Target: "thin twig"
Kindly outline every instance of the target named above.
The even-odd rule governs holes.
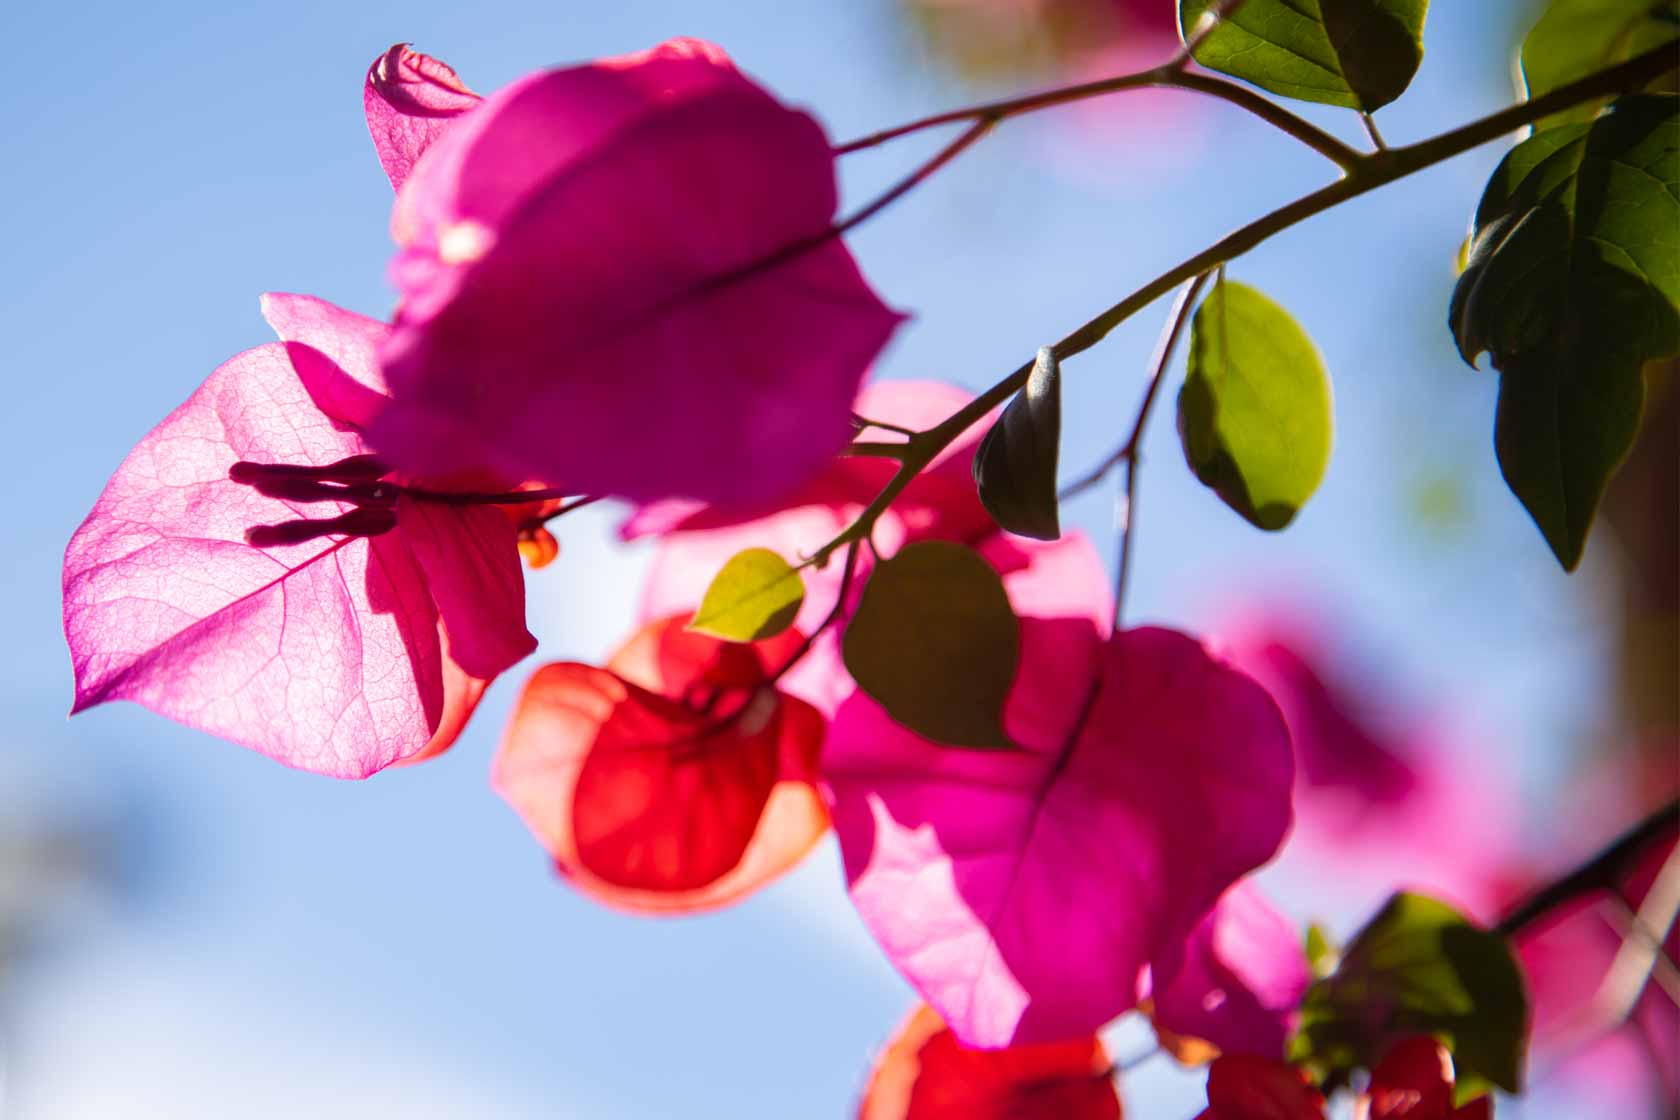
[[[1233,82],[1203,74],[1184,72],[1181,62],[1171,61],[1145,70],[939,113],[880,131],[834,147],[835,155],[851,154],[928,129],[966,121],[994,124],[1018,116],[1107,94],[1150,87],[1176,88],[1225,100],[1317,151],[1346,171],[1365,157],[1358,151],[1272,101]]]
[[[766,683],[773,686],[779,680],[810,652],[821,635],[837,621],[845,609],[854,576],[860,545],[855,539],[849,544],[844,560],[840,587],[834,604],[821,623],[806,636],[798,648],[768,679]]]
[[[978,141],[996,125],[997,119],[982,116],[954,140],[900,181],[861,209],[835,225],[830,236],[839,236],[872,217],[930,177],[964,150]]]
[[[865,417],[855,412],[852,415],[852,421],[860,432],[873,428],[909,437],[913,436],[918,433],[913,429],[893,423],[881,421]]]
[[[1186,65],[1193,57],[1195,52],[1218,28],[1220,24],[1230,19],[1247,0],[1226,0],[1223,4],[1207,10],[1192,29],[1174,60],[1174,64],[1181,66]]]
[[[1125,462],[1124,505],[1118,516],[1120,538],[1117,562],[1114,615],[1114,630],[1119,631],[1131,566],[1141,442],[1172,357],[1196,297],[1208,278],[1209,273],[1203,273],[1187,283],[1176,298],[1158,341],[1152,360],[1152,373],[1128,438],[1114,457]]]
[[[1515,936],[1562,905],[1596,891],[1613,890],[1651,843],[1667,832],[1680,827],[1680,801],[1673,801],[1641,821],[1584,863],[1562,877],[1540,888],[1507,914],[1494,928],[1494,932],[1508,938]]]

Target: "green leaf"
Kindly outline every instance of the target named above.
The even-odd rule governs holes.
[[[1472,256],[1453,293],[1449,319],[1461,354],[1472,365],[1485,350],[1501,374],[1495,440],[1501,470],[1566,570],[1578,565],[1594,514],[1609,479],[1632,447],[1643,408],[1645,363],[1680,351],[1680,98],[1658,94],[1624,98],[1603,117],[1541,131],[1513,149],[1495,172],[1478,209]]]
[[[1554,0],[1524,40],[1521,53],[1522,74],[1528,97],[1534,98],[1680,37],[1680,0]],[[1545,119],[1536,127],[1541,129],[1565,123],[1589,120],[1598,114],[1602,103],[1585,103]]]
[[[1178,397],[1178,422],[1183,447],[1191,470],[1232,508],[1260,529],[1279,530],[1290,522],[1321,481],[1328,462],[1332,438],[1331,388],[1323,362],[1308,336],[1284,310],[1252,287],[1220,280],[1193,317],[1188,375]]]
[[[1322,978],[1329,975],[1334,971],[1339,958],[1339,951],[1325,928],[1315,921],[1309,925],[1305,937],[1305,955],[1315,978]]]
[[[761,640],[782,633],[792,625],[804,600],[804,586],[798,572],[773,551],[763,548],[750,548],[737,554],[728,561],[711,582],[695,615],[687,628],[731,641],[744,642]]]
[[[1061,425],[1060,370],[1052,349],[1042,348],[1024,388],[1013,399],[983,439],[973,461],[973,475],[982,504],[998,525],[1009,532],[1040,540],[1056,540],[1060,535],[1057,490],[1057,471]]]
[[[842,642],[843,661],[858,685],[897,721],[925,738],[959,747],[1005,749],[1013,746],[1002,727],[1002,709],[1015,674],[1019,651],[1019,624],[996,571],[975,551],[951,542],[931,541],[909,544],[874,570]]]
[[[1510,1092],[1519,1092],[1527,1042],[1528,1004],[1520,972],[1505,939],[1478,927],[1444,903],[1411,892],[1395,894],[1348,945],[1334,974],[1314,982],[1303,999],[1299,1027],[1289,1046],[1289,1060],[1311,1067],[1320,1077],[1341,1080],[1355,1068],[1372,1068],[1395,1041],[1424,1032],[1436,1036],[1452,1053],[1467,1094],[1480,1078]]]
[[[1406,88],[1419,67],[1423,53],[1421,37],[1429,0],[1248,0],[1203,40],[1194,53],[1197,62],[1283,96],[1371,112],[1396,99]],[[1178,0],[1181,32],[1188,41],[1202,15],[1222,0]]]

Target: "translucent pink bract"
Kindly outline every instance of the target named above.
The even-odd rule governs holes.
[[[110,700],[129,699],[187,725],[239,742],[292,766],[338,777],[363,777],[395,762],[444,749],[458,732],[489,679],[535,647],[523,624],[523,591],[511,522],[497,508],[409,505],[398,512],[398,528],[373,538],[336,536],[261,549],[245,543],[247,528],[298,519],[331,517],[352,507],[334,502],[294,505],[228,479],[236,460],[318,466],[368,451],[358,427],[384,397],[372,354],[383,326],[307,296],[265,296],[264,311],[286,342],[263,345],[227,361],[127,456],[68,546],[64,571],[64,623],[76,677],[75,712]]]
[[[370,66],[364,86],[364,111],[380,162],[395,189],[400,189],[422,154],[459,115],[478,104],[481,98],[466,87],[450,67],[436,59],[410,49],[406,44],[395,44]]]
[[[437,137],[400,190],[392,226],[402,249],[392,271],[403,301],[382,356],[394,399],[370,431],[373,444],[403,470],[436,475],[486,463],[513,477],[645,501],[676,496],[746,502],[787,492],[819,468],[850,438],[849,407],[869,364],[901,319],[869,290],[842,241],[829,235],[837,202],[831,147],[815,120],[778,103],[710,44],[678,39],[644,53],[531,76],[488,98]]]
[[[1151,994],[1154,1022],[1177,1035],[1204,1040],[1225,1053],[1249,1054],[1281,1061],[1296,1009],[1312,978],[1300,931],[1270,904],[1256,886],[1245,882],[1233,887],[1198,924],[1185,944],[1154,963]]]
[[[1283,720],[1262,688],[1178,632],[1151,628],[1129,630],[1101,643],[1088,621],[1024,618],[1021,668],[1005,715],[1009,732],[1025,749],[1017,752],[960,751],[926,742],[895,724],[861,692],[842,705],[823,756],[835,800],[834,820],[855,905],[890,959],[966,1044],[988,1047],[1086,1036],[1137,1002],[1142,969],[1184,939],[1234,881],[1272,857],[1288,829],[1292,759]]]

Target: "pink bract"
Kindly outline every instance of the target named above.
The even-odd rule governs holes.
[[[1284,721],[1263,689],[1180,633],[1152,628],[1129,630],[1102,642],[1088,620],[1024,618],[1021,666],[1006,712],[1006,726],[1023,751],[966,751],[927,743],[893,722],[861,692],[841,706],[822,759],[835,799],[834,819],[854,903],[891,960],[965,1044],[986,1047],[1084,1037],[1137,1003],[1142,970],[1184,940],[1232,883],[1270,858],[1287,832],[1292,761]]]
[[[642,615],[645,620],[695,609],[710,582],[730,557],[749,547],[767,547],[790,559],[810,554],[849,524],[889,481],[896,465],[880,458],[838,458],[782,501],[730,507],[675,501],[656,503],[637,512],[624,527],[624,537],[661,536],[643,593]],[[871,538],[887,556],[915,540],[954,540],[976,547],[1002,574],[1016,612],[1025,616],[1082,618],[1106,636],[1112,611],[1109,583],[1093,545],[1079,532],[1052,543],[1032,541],[1002,533],[979,502],[972,478],[972,457],[988,425],[983,421],[943,451],[878,520]],[[858,397],[854,410],[870,419],[918,430],[933,427],[972,399],[968,392],[936,381],[871,383]],[[783,687],[831,715],[855,687],[843,667],[836,628],[823,632],[810,654],[784,679]],[[842,565],[838,558],[825,568],[805,570],[806,597],[796,624],[809,633],[822,622],[839,594]],[[861,550],[852,595],[859,595],[872,565],[870,550]]]
[[[502,473],[645,502],[670,497],[751,502],[789,491],[822,466],[850,439],[849,407],[868,366],[902,318],[875,297],[832,228],[837,201],[832,152],[817,121],[776,101],[710,44],[678,39],[644,53],[533,75],[491,96],[435,139],[399,192],[392,225],[402,250],[392,270],[403,300],[382,355],[394,399],[369,432],[375,446],[401,469],[431,475],[490,465]]]
[[[1513,853],[1514,799],[1509,780],[1487,761],[1485,754],[1437,719],[1404,707],[1402,688],[1381,673],[1362,675],[1347,670],[1346,639],[1305,612],[1273,611],[1228,626],[1225,639],[1233,661],[1267,687],[1284,713],[1296,751],[1295,828],[1283,860],[1330,876],[1354,909],[1373,909],[1397,887],[1414,888],[1445,897],[1479,917],[1492,921],[1497,900],[1491,886]]]
[[[364,85],[364,111],[380,162],[395,189],[400,190],[422,153],[462,114],[483,100],[462,83],[452,68],[436,59],[410,49],[406,44],[395,44],[370,66]]]
[[[1250,1054],[1275,1060],[1282,1059],[1297,1007],[1312,979],[1300,932],[1268,902],[1256,886],[1245,882],[1233,887],[1198,924],[1187,941],[1154,963],[1151,994],[1154,1023],[1178,1036],[1208,1042],[1223,1053]]]
[[[76,676],[75,712],[109,700],[130,699],[179,722],[238,742],[292,766],[338,777],[363,777],[393,763],[442,751],[458,733],[488,680],[535,647],[523,624],[523,591],[511,521],[498,509],[399,502],[394,529],[375,536],[328,535],[301,543],[255,547],[245,541],[247,529],[305,518],[330,518],[354,509],[349,502],[296,503],[270,497],[228,478],[235,462],[321,466],[368,452],[359,427],[384,396],[373,354],[383,326],[308,296],[267,296],[263,310],[285,342],[257,346],[222,365],[126,457],[66,549],[63,618]]]

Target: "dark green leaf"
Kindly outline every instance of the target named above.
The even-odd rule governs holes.
[[[973,473],[980,500],[999,526],[1010,532],[1041,540],[1054,540],[1060,536],[1056,480],[1060,437],[1061,416],[1059,364],[1050,348],[1041,349],[1025,387],[1017,394],[985,436],[973,461]]]
[[[1327,372],[1312,342],[1286,311],[1253,288],[1221,280],[1193,317],[1188,373],[1178,399],[1179,429],[1187,461],[1198,478],[1252,524],[1269,531],[1284,528],[1316,489],[1328,464],[1332,434],[1331,390]]]
[[[1482,1078],[1510,1092],[1519,1092],[1528,1030],[1528,1005],[1520,971],[1504,939],[1478,927],[1444,903],[1417,894],[1399,893],[1359,932],[1344,951],[1336,972],[1315,982],[1303,998],[1299,1028],[1290,1043],[1289,1059],[1313,1069],[1322,1079],[1341,1080],[1355,1068],[1372,1068],[1394,1042],[1413,1034],[1434,1034],[1453,1054],[1460,1081],[1470,1085]]]
[[[1643,406],[1643,366],[1680,350],[1680,101],[1668,94],[1628,97],[1596,120],[1546,129],[1516,147],[1496,170],[1478,209],[1472,256],[1453,293],[1450,321],[1460,352],[1471,365],[1486,350],[1501,375],[1495,443],[1502,472],[1567,570],[1576,567],[1604,487],[1633,444]]]
[[[1421,63],[1423,51],[1421,37],[1429,0],[1247,0],[1200,44],[1195,53],[1197,62],[1284,96],[1371,112],[1396,99],[1406,88]],[[1222,0],[1178,0],[1181,31],[1188,40],[1202,16]]]
[[[776,553],[765,548],[750,548],[737,554],[728,561],[711,582],[688,629],[732,641],[743,642],[760,640],[782,633],[793,624],[804,599],[804,586],[799,574]]]
[[[909,544],[874,570],[843,639],[843,661],[858,685],[896,720],[923,737],[954,746],[999,749],[1013,746],[1002,728],[1001,713],[1015,673],[1019,650],[1019,626],[997,572],[974,550],[949,542],[932,541]]]
[[[1554,0],[1523,42],[1520,62],[1528,97],[1536,97],[1680,37],[1680,0]],[[1543,128],[1569,122],[1590,120],[1601,109],[1599,103],[1586,103],[1543,120],[1538,127]]]

